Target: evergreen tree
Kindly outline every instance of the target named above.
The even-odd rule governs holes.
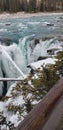
[[[43,6],[44,8],[43,4],[43,0],[41,0],[40,9],[40,11],[44,11],[44,9]]]
[[[63,50],[61,53],[60,51],[56,57],[58,60],[57,60],[55,65],[56,69],[59,73],[60,76],[63,76]]]
[[[29,0],[29,11],[32,12],[36,12],[36,0]]]

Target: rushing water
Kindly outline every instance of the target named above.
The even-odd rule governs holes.
[[[59,44],[63,43],[63,16],[56,15],[58,16],[35,16],[26,18],[22,18],[4,19],[0,19],[0,44],[1,42],[0,51],[0,77],[19,77],[21,73],[23,77],[24,74],[27,74],[29,70],[28,71],[27,66],[28,64],[34,62],[32,61],[37,61],[37,59],[41,56],[47,56],[47,49],[51,48],[52,47],[59,47]],[[0,82],[0,96],[2,95],[3,89],[2,91],[3,85],[3,84],[4,83]],[[37,43],[35,43],[35,39],[39,39],[39,44]],[[5,45],[3,49],[2,46],[2,45]],[[8,88],[11,85],[7,85]],[[4,85],[5,87],[5,82]],[[4,53],[5,51],[5,55]]]
[[[22,56],[23,54],[23,60],[25,61],[24,64],[28,65],[28,64],[36,59],[36,61],[39,55],[40,57],[39,53],[40,53],[42,54],[40,55],[45,55],[46,53],[47,48],[49,47],[51,42],[54,41],[52,42],[54,43],[55,41],[58,45],[59,40],[58,42],[58,37],[59,37],[63,36],[63,16],[58,16],[59,15],[55,16],[36,16],[25,18],[20,18],[6,19],[4,20],[0,19],[0,41],[5,44],[5,43],[9,44],[16,43],[20,49],[21,51]],[[39,46],[38,44],[36,48],[32,43],[33,43],[33,39],[40,38],[46,38],[44,37],[49,37],[50,39],[48,40],[43,41],[41,46]],[[32,48],[34,48],[34,53],[33,51],[31,55],[31,52]],[[33,46],[31,49],[30,45],[30,43],[32,47]],[[53,25],[48,25],[50,23]],[[35,58],[34,60],[34,56],[36,56]],[[53,37],[53,40],[52,39],[51,38]],[[51,40],[52,40],[52,41],[49,41]],[[40,51],[41,48],[41,52]]]
[[[63,24],[63,19],[58,18],[61,16],[39,16],[41,17],[37,16],[39,17],[35,16],[37,17],[26,18],[10,19],[0,20],[0,38],[7,38],[12,40],[17,43],[19,43],[19,39],[22,39],[27,36],[32,35],[34,34],[35,36],[33,37],[43,37],[50,36],[48,37],[53,36],[59,36],[63,35],[63,28],[62,30]],[[50,23],[51,23],[55,25],[50,27],[45,24]]]

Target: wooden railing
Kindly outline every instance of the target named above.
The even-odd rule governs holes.
[[[61,96],[62,96],[63,92],[63,78],[61,78],[55,86],[54,84],[54,86],[42,100],[38,105],[36,105],[26,117],[18,126],[16,129],[17,130],[41,130],[42,127],[47,117],[47,116],[52,109],[53,107]]]
[[[19,78],[0,78],[0,81],[21,81],[23,79]]]

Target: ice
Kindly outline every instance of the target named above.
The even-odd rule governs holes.
[[[7,72],[7,76],[10,76],[11,74],[10,73],[13,71],[13,68],[11,66],[14,66],[14,67],[19,72],[19,75],[21,75],[22,77],[25,78],[25,76],[18,66],[16,64],[11,58],[8,53],[5,51],[5,48],[4,48],[0,45],[0,47],[2,51],[2,63],[4,67],[3,68],[4,68],[4,71],[6,71]],[[7,71],[6,71],[6,68],[7,68]],[[12,70],[12,71],[9,70]],[[8,72],[7,71],[8,71]],[[9,74],[8,74],[9,73]]]
[[[47,52],[48,49],[52,48],[56,47],[54,48],[58,47],[59,49],[59,46],[61,51],[61,48],[59,42],[56,38],[46,39],[48,40],[43,40],[39,39],[39,43],[35,44],[33,39],[34,37],[34,33],[33,35],[29,35],[24,37],[24,38],[19,40],[19,44],[18,45],[14,43],[12,45],[8,46],[0,45],[0,77],[3,78],[3,71],[5,75],[5,78],[16,78],[21,77],[22,79],[27,77],[26,76],[24,73],[28,74],[30,70],[31,69],[27,69],[27,65],[30,64],[31,68],[36,69],[42,65],[44,64],[53,63],[55,62],[52,58],[43,60],[41,61],[36,62],[40,56],[44,57],[43,56],[49,57],[49,54]],[[3,82],[0,82],[0,95],[2,95],[3,89]],[[13,82],[11,84],[10,80],[8,83],[7,81],[7,87],[8,89]],[[32,63],[35,62],[37,63]]]
[[[47,47],[48,49],[50,45],[51,47],[50,43],[51,45],[51,41],[52,43],[54,39],[49,39],[51,40],[46,40],[44,41],[40,40],[40,43],[37,44],[33,50],[32,54],[32,58],[34,62],[35,61],[41,56],[47,56],[48,55],[47,52]]]
[[[12,44],[14,45],[9,45],[11,46],[7,47],[0,45],[0,77],[3,78],[3,73],[4,73],[6,78],[16,78],[21,77],[21,79],[27,78],[26,77],[26,76],[22,71],[21,69],[23,68],[24,70],[24,67],[23,58],[19,49],[17,46],[18,45]],[[2,96],[3,90],[3,85],[4,87],[3,82],[0,82],[0,96]],[[9,81],[7,83],[7,90],[13,82]]]
[[[10,55],[12,59],[20,69],[21,72],[21,70],[24,71],[25,69],[25,60],[22,52],[19,47],[19,45],[18,47],[15,43],[13,44],[8,47],[6,47],[6,49],[9,55]]]
[[[34,38],[33,37],[36,35],[32,34],[34,35],[29,35],[24,37],[24,38],[19,40],[19,46],[24,57],[26,66],[29,65],[27,64],[31,62],[31,56],[30,58],[31,51],[30,44],[30,40]]]

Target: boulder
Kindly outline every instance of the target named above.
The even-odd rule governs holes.
[[[61,16],[58,18],[63,19],[63,17]]]
[[[37,61],[47,59],[45,58],[49,58],[46,56],[39,56],[37,60]]]
[[[0,42],[4,45],[8,46],[12,44],[10,43],[14,43],[13,42],[11,39],[5,38],[0,38]]]
[[[52,23],[47,23],[47,26],[54,26],[54,24]]]
[[[38,44],[39,42],[40,44],[39,39],[35,39],[34,42],[36,46]]]
[[[49,55],[54,55],[56,51],[60,50],[57,48],[50,48],[52,49],[48,49],[47,52]]]
[[[8,26],[12,25],[9,23],[4,24],[7,26]]]

